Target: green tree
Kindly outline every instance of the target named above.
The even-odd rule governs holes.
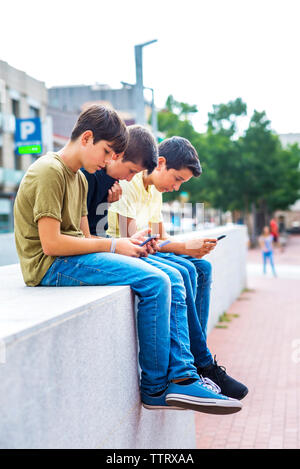
[[[300,149],[296,144],[284,150],[278,137],[271,129],[271,124],[267,117],[265,112],[254,111],[245,134],[237,139],[238,119],[247,114],[247,107],[240,97],[226,104],[213,105],[213,112],[208,115],[207,132],[203,134],[197,133],[188,117],[191,112],[197,112],[194,105],[183,106],[170,95],[166,105],[166,109],[160,112],[158,116],[159,130],[165,133],[166,137],[177,135],[184,137],[191,141],[198,153],[204,173],[198,178],[193,178],[182,186],[182,190],[189,192],[191,202],[204,202],[223,210],[238,210],[243,211],[251,237],[250,213],[254,210],[259,214],[260,224],[258,230],[267,222],[272,212],[277,209],[285,210],[299,198],[300,180],[299,166],[300,162]],[[164,200],[171,200],[179,196],[175,193],[171,193],[164,196]]]
[[[237,98],[236,100],[230,101],[226,104],[213,105],[213,112],[208,114],[208,121],[207,125],[209,130],[226,136],[231,137],[236,133],[237,129],[237,118],[243,116],[247,115],[247,105],[243,102],[241,98]]]
[[[280,182],[275,189],[266,196],[266,201],[271,211],[280,210],[285,210],[297,200],[300,196],[300,172],[299,168],[300,156],[300,149],[296,143],[287,149],[280,149],[277,154],[277,174],[276,176]]]
[[[267,118],[265,112],[260,112],[254,111],[252,118],[243,138],[241,148],[243,159],[242,169],[244,184],[244,196],[247,200],[246,211],[249,211],[249,203],[253,206],[258,213],[258,225],[255,231],[260,232],[263,225],[268,224],[272,212],[278,209],[285,210],[299,198],[300,178],[299,166],[300,160],[300,151],[297,144],[287,149],[283,149],[278,137],[271,129],[271,123]]]

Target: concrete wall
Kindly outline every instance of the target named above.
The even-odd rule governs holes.
[[[239,226],[231,227],[229,226],[226,228],[221,227],[215,230],[215,235],[211,232],[213,236],[218,236],[224,233],[227,237],[220,241],[218,245],[206,259],[212,262],[213,270],[213,277],[211,295],[211,302],[209,319],[208,324],[208,331],[209,333],[218,321],[219,317],[223,314],[236,299],[247,285],[246,265],[248,236],[247,238],[247,228],[244,226]]]
[[[24,285],[19,265],[13,264],[0,268],[0,448],[195,448],[194,412],[188,411],[149,411],[141,407],[138,383],[137,345],[133,296],[129,287],[62,287],[58,289],[46,287],[29,288]],[[213,265],[213,281],[211,311],[209,330],[213,327],[218,318],[239,294],[246,284],[245,256],[246,252],[246,233],[243,227],[223,227],[209,233],[209,237],[226,232],[227,236],[209,257]]]
[[[191,448],[195,447],[194,415],[192,411],[150,411],[141,407],[138,380],[137,345],[132,293],[129,287],[63,287],[58,289],[43,287],[32,288],[24,286],[18,264],[0,268],[0,291],[1,297],[0,320],[0,384],[0,448]]]

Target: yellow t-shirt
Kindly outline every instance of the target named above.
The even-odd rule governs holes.
[[[79,237],[84,236],[80,228],[81,217],[87,215],[87,195],[88,185],[85,177],[80,170],[75,173],[67,167],[59,155],[50,152],[39,158],[30,166],[22,180],[17,194],[14,206],[15,238],[16,246],[25,283],[29,286],[34,286],[38,285],[56,258],[44,254],[38,232],[38,220],[43,217],[50,217],[58,220],[62,223],[60,230],[62,234]]]
[[[146,190],[143,181],[143,172],[139,172],[130,182],[126,181],[119,181],[122,188],[122,196],[120,200],[110,205],[108,213],[108,226],[107,235],[114,237],[120,237],[118,217],[118,213],[122,216],[135,219],[138,231],[148,228],[150,223],[158,223],[162,221],[162,194],[156,189],[154,185],[149,185]]]

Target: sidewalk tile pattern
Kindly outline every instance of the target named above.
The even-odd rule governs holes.
[[[243,410],[237,414],[221,416],[195,413],[197,448],[208,449],[283,449],[300,448],[300,278],[273,278],[270,274],[265,276],[261,274],[248,276],[248,288],[230,308],[227,312],[231,320],[227,323],[222,323],[228,328],[214,328],[208,339],[208,344],[212,353],[217,355],[218,364],[225,366],[229,374],[245,383],[249,389],[249,393],[243,400]],[[290,240],[285,252],[275,251],[275,265],[300,265],[300,237],[293,236]],[[249,251],[248,262],[261,264],[260,251]]]

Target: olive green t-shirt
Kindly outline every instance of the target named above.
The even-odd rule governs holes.
[[[65,164],[58,154],[50,152],[39,158],[30,166],[21,182],[14,205],[15,241],[24,280],[29,287],[38,285],[56,258],[44,254],[38,232],[38,220],[43,217],[51,217],[61,222],[60,230],[62,234],[71,236],[84,237],[83,233],[80,229],[81,216],[87,216],[87,195],[88,185],[85,177],[80,170],[75,173],[69,168]]]

